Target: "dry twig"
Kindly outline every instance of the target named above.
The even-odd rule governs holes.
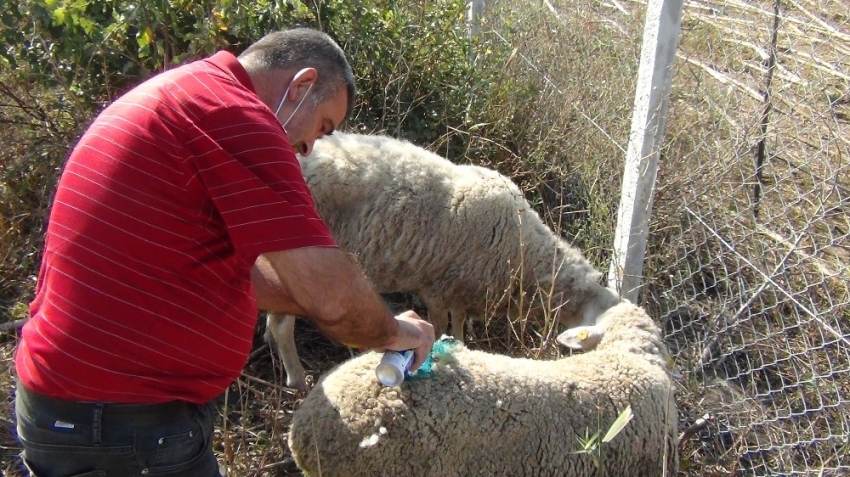
[[[22,318],[24,319],[20,319],[0,324],[0,332],[3,332],[20,329],[28,320],[27,318]]]
[[[678,447],[681,449],[689,438],[698,432],[706,428],[715,418],[712,414],[707,413],[698,419],[691,425],[685,428],[680,434],[678,440]]]

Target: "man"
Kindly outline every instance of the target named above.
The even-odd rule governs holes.
[[[214,416],[214,401],[241,372],[250,351],[258,307],[312,318],[326,335],[351,346],[394,350],[415,349],[414,369],[424,361],[434,340],[433,328],[411,311],[393,317],[360,271],[335,245],[317,214],[292,148],[308,156],[316,139],[332,133],[350,114],[354,97],[354,77],[342,51],[328,36],[310,29],[297,29],[267,35],[236,58],[225,52],[158,75],[123,96],[99,115],[69,157],[53,202],[35,298],[16,353],[18,430],[25,463],[37,477],[99,475],[216,476],[220,472],[210,445]]]

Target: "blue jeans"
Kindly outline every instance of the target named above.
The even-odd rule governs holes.
[[[154,405],[78,403],[55,399],[29,390],[18,383],[16,397],[17,432],[23,448],[22,459],[34,477],[108,477],[119,476],[196,477],[220,477],[219,468],[211,444],[216,407],[214,403],[198,405],[180,401]]]

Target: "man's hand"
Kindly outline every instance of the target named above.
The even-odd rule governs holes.
[[[410,349],[414,349],[414,360],[410,369],[411,373],[419,368],[429,355],[435,340],[434,329],[430,323],[421,319],[418,314],[411,310],[409,310],[395,317],[398,323],[398,334],[396,338],[388,343],[383,349],[401,351]]]

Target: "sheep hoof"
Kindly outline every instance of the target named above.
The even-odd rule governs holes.
[[[287,376],[286,382],[286,386],[291,389],[295,390],[298,394],[305,395],[312,389],[313,385],[313,381],[312,376],[308,377],[303,377]]]

